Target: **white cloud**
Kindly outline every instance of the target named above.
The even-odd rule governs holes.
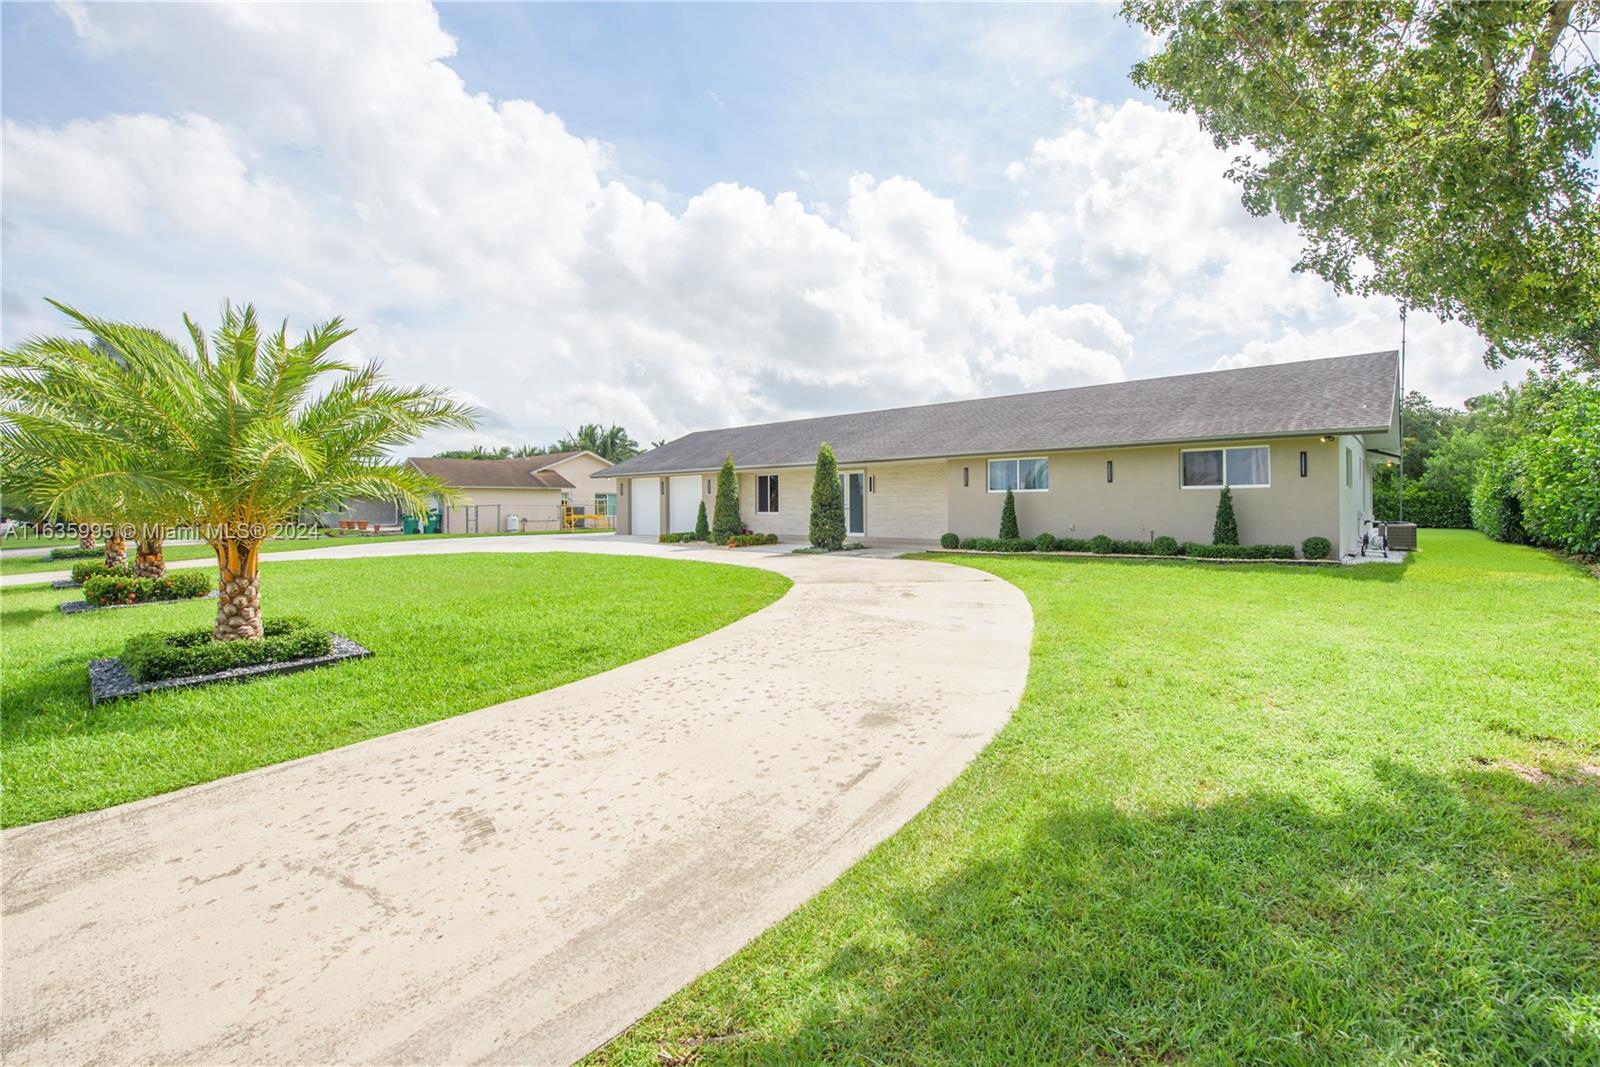
[[[121,49],[204,114],[117,116],[60,126],[5,125],[6,210],[26,217],[7,249],[58,294],[84,301],[65,250],[91,242],[124,271],[147,270],[155,283],[104,294],[119,312],[161,322],[234,296],[311,317],[337,311],[364,328],[355,342],[405,379],[442,382],[483,399],[495,415],[485,434],[508,442],[543,437],[583,419],[618,420],[644,439],[717,424],[827,410],[827,391],[838,387],[885,405],[1121,377],[1129,337],[1104,307],[1020,304],[1048,283],[1052,261],[1033,224],[999,245],[977,239],[954,205],[907,178],[855,178],[834,217],[809,210],[795,196],[715,184],[676,213],[622,184],[608,146],[575,136],[534,102],[473,95],[445,63],[455,47],[430,7],[73,7],[73,25],[98,50]],[[191,63],[193,56],[230,56],[227,65]]]

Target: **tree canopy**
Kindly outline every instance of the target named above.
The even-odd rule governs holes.
[[[1528,357],[1550,367],[1600,368],[1600,213],[1593,160],[1600,129],[1600,67],[1594,54],[1600,5],[1569,0],[1374,0],[1358,3],[1254,3],[1208,0],[1124,0],[1123,16],[1161,38],[1161,50],[1133,68],[1133,79],[1175,108],[1195,114],[1219,147],[1239,151],[1227,175],[1242,185],[1244,205],[1256,215],[1275,213],[1298,226],[1304,244],[1298,269],[1313,271],[1344,292],[1388,294],[1406,306],[1461,320],[1485,338],[1487,364]]]
[[[531,457],[560,452],[579,451],[590,451],[615,464],[638,454],[640,450],[638,443],[624,428],[616,424],[606,427],[593,423],[581,425],[552,444],[543,446],[527,444],[518,447],[506,446],[491,447],[479,443],[469,448],[448,450],[436,453],[434,458],[484,459],[489,460],[519,457]]]

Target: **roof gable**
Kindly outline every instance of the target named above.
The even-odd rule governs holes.
[[[408,460],[413,466],[453,487],[462,488],[516,488],[561,489],[573,488],[573,484],[556,471],[532,469],[542,457],[518,457],[494,460],[417,457]]]

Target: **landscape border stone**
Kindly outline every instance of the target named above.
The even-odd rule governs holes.
[[[134,679],[116,657],[89,661],[90,706],[113,700],[137,696],[162,689],[187,688],[225,682],[242,681],[263,676],[292,673],[354,659],[370,658],[374,652],[349,639],[335,633],[332,637],[332,651],[326,655],[272,663],[254,664],[202,675],[164,679],[142,683]]]
[[[160,604],[184,603],[207,599],[215,599],[219,596],[215,590],[203,596],[173,599],[149,600],[132,603],[96,604],[86,600],[69,600],[58,605],[58,610],[64,614],[74,614],[102,610],[148,606]]]

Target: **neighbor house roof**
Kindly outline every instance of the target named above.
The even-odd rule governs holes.
[[[1372,353],[892,409],[692,433],[602,471],[597,476],[625,476],[706,471],[718,468],[727,454],[742,468],[812,465],[821,442],[829,442],[841,464],[1295,435],[1382,432],[1391,429],[1398,401],[1398,358],[1394,350]]]
[[[548,453],[541,455],[527,457],[537,470],[545,470],[578,456],[589,455],[605,464],[605,459],[592,451],[585,449]]]
[[[422,471],[458,488],[522,488],[565,489],[573,488],[573,484],[557,472],[550,470],[533,470],[535,466],[545,464],[549,456],[533,456],[494,460],[437,458],[413,458],[407,461]]]

